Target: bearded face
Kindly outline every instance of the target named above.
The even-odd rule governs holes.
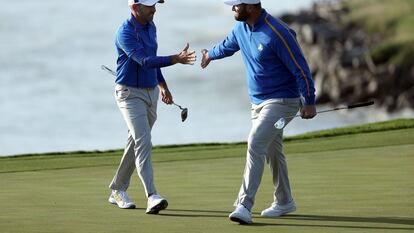
[[[147,6],[139,4],[137,4],[135,9],[137,13],[141,18],[143,20],[147,23],[147,22],[151,22],[153,20],[156,9],[155,5],[151,6]]]
[[[240,21],[245,21],[249,18],[250,14],[247,10],[247,5],[245,4],[241,4],[233,6],[233,9],[232,9],[235,13],[234,18],[235,16],[235,20]]]

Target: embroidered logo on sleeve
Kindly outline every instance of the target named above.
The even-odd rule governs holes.
[[[261,51],[259,52],[263,51],[264,48],[262,44],[259,44],[258,49],[258,51]]]

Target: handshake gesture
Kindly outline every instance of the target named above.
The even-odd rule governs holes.
[[[175,64],[179,63],[182,64],[186,64],[193,65],[195,62],[197,57],[194,50],[190,51],[188,51],[189,47],[189,43],[186,43],[186,44],[183,50],[178,54],[172,56],[172,63]],[[209,59],[208,54],[208,50],[204,49],[202,51],[201,49],[202,57],[201,66],[203,69],[207,67],[211,60]]]
[[[195,51],[188,51],[189,47],[189,43],[186,43],[186,44],[183,50],[178,54],[172,56],[172,64],[178,64],[176,63],[185,64],[193,65],[196,60],[196,56]]]

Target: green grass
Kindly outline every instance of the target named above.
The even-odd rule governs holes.
[[[167,210],[156,216],[144,214],[146,202],[141,184],[135,173],[129,191],[130,196],[137,204],[139,208],[135,210],[121,210],[107,203],[109,191],[107,187],[119,162],[121,151],[14,157],[0,159],[0,232],[181,232],[238,232],[400,232],[414,232],[414,134],[413,119],[359,127],[360,133],[347,129],[336,129],[338,136],[317,134],[305,139],[292,139],[285,144],[293,193],[298,206],[297,212],[279,219],[267,219],[259,217],[259,212],[270,204],[273,192],[269,173],[266,169],[253,211],[255,225],[241,226],[227,220],[240,185],[244,167],[246,144],[238,144],[177,146],[156,148],[153,157],[156,183],[159,192],[168,198],[170,205]]]
[[[344,23],[362,26],[366,31],[372,35],[381,35],[385,38],[382,42],[374,47],[371,52],[374,60],[379,63],[386,62],[390,62],[399,65],[412,65],[412,61],[414,57],[414,1],[410,0],[345,0],[344,4],[349,7],[350,13],[346,15]]]
[[[342,128],[336,128],[325,130],[307,133],[301,135],[289,137],[284,140],[289,141],[293,140],[304,139],[327,137],[345,135],[365,133],[382,131],[393,130],[399,129],[414,128],[414,119],[397,119],[399,120],[394,120],[374,123],[354,126]]]

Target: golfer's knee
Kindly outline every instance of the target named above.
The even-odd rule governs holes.
[[[149,133],[147,134],[140,135],[140,137],[136,137],[134,141],[135,141],[135,150],[138,151],[146,150],[144,151],[151,150],[152,146],[151,139],[151,135]]]
[[[249,141],[248,144],[248,152],[251,156],[261,158],[259,159],[265,160],[266,154],[266,147],[265,143],[261,143],[256,141]]]

